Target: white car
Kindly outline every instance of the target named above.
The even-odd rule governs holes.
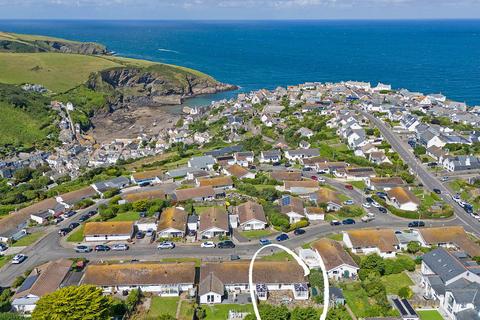
[[[371,205],[377,208],[381,207],[382,206],[378,203],[374,201],[374,203],[373,201]]]
[[[175,244],[173,242],[169,241],[165,241],[163,242],[157,246],[157,249],[171,249],[175,248]]]
[[[371,208],[371,205],[368,203],[364,203],[361,205],[365,208]]]
[[[216,246],[216,244],[214,242],[210,241],[205,241],[207,242],[203,242],[201,245],[202,248],[215,248]]]
[[[111,247],[111,249],[114,251],[127,251],[129,248],[130,247],[126,244],[116,244]]]
[[[27,259],[27,256],[22,254],[19,254],[15,255],[11,262],[13,264],[19,264],[23,262],[23,261]]]
[[[320,177],[318,177],[317,181],[320,183],[325,183],[326,181],[324,178]]]

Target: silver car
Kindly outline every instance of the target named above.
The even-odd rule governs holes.
[[[127,251],[129,248],[130,247],[126,244],[116,244],[111,247],[111,249],[114,251]]]
[[[169,241],[165,241],[163,242],[156,247],[159,249],[171,249],[175,248],[175,244],[173,242]]]

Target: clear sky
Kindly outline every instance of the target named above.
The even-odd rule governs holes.
[[[226,20],[253,19],[426,19],[437,19],[480,18],[480,0],[0,0],[0,19],[156,19],[160,20],[171,19],[215,19]]]

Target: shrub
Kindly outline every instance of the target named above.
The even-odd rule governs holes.
[[[408,286],[400,288],[398,292],[398,296],[402,298],[407,299],[411,298],[413,295],[413,293],[411,289]]]

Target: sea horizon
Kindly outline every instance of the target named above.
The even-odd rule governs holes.
[[[393,88],[401,88],[426,93],[441,93],[452,99],[475,105],[480,104],[480,65],[477,60],[480,55],[480,19],[264,19],[219,20],[215,19],[196,20],[162,19],[157,20],[79,19],[72,20],[64,19],[11,19],[0,21],[0,30],[10,32],[37,34],[81,41],[100,42],[117,55],[189,67],[211,75],[219,81],[236,85],[248,92],[264,88],[269,89],[306,82],[336,82],[352,80],[371,82],[373,86],[378,82],[391,84]],[[232,92],[211,96],[196,98],[190,103],[206,104],[212,99],[230,97]]]

